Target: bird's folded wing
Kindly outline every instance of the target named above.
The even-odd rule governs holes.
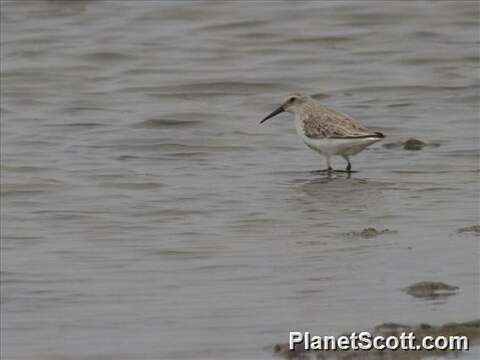
[[[348,115],[325,107],[322,107],[313,114],[311,114],[304,119],[304,127],[305,135],[310,138],[356,138],[379,137],[383,137],[382,133],[377,133],[365,128]]]

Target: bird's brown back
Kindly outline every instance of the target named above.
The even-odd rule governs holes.
[[[312,101],[311,103],[304,104],[301,116],[304,127],[305,135],[310,138],[343,138],[376,137],[382,137],[380,133],[376,133],[359,124],[358,122],[348,115],[326,107]]]

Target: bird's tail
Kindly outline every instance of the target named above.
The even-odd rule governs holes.
[[[375,132],[374,135],[379,138],[385,138],[385,135],[383,133],[379,132]]]

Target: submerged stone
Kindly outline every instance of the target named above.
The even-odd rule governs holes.
[[[379,230],[376,229],[372,227],[368,228],[366,228],[361,231],[354,231],[347,233],[347,236],[360,237],[366,239],[370,238],[374,238],[380,235],[385,234],[392,233],[396,233],[396,231],[393,231],[389,229]]]
[[[438,147],[441,145],[439,142],[435,142],[427,143],[418,139],[414,138],[411,138],[405,141],[401,141],[393,142],[382,144],[382,148],[383,147],[387,149],[393,149],[402,148],[405,150],[412,150],[414,151],[423,149],[425,147]]]
[[[424,146],[428,145],[426,143],[420,140],[414,138],[410,138],[403,144],[403,148],[406,150],[421,150]]]
[[[467,226],[457,230],[457,232],[462,233],[473,233],[477,235],[480,235],[480,224],[475,224],[477,225]]]
[[[455,295],[459,288],[457,286],[453,286],[440,282],[422,281],[411,285],[403,289],[406,293],[414,297],[421,298],[435,299],[440,297],[444,297],[448,296]]]

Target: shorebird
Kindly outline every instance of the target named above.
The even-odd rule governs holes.
[[[309,96],[298,93],[292,93],[285,98],[283,104],[263,119],[260,124],[282,112],[287,112],[295,114],[295,125],[297,132],[306,145],[326,158],[327,167],[327,171],[333,171],[330,158],[335,155],[340,155],[347,161],[346,172],[352,172],[352,166],[349,157],[355,155],[370,145],[381,140],[385,135],[380,132],[375,132],[368,129],[360,124],[348,115],[323,106]]]

